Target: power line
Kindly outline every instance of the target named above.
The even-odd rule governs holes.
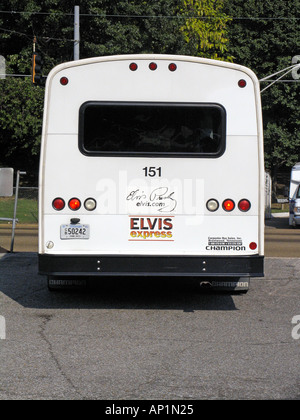
[[[24,33],[0,27],[1,32],[2,31],[11,33],[24,36],[31,40],[32,40],[32,36],[29,35]],[[52,40],[61,41],[67,41],[74,42],[74,39],[64,39],[51,37],[41,36],[36,35],[37,38],[39,39],[43,39],[48,41]]]
[[[4,28],[0,28],[0,30],[7,32],[12,33],[19,35],[25,36],[30,39],[33,38],[27,35],[27,34],[12,30],[11,30]]]
[[[201,20],[210,19],[214,19],[219,17],[213,16],[195,16],[173,15],[143,15],[121,14],[109,14],[101,13],[103,14],[91,13],[80,13],[80,17],[92,17],[115,18],[123,18],[152,19],[203,19]],[[38,15],[46,15],[63,16],[74,16],[74,13],[58,12],[40,12],[14,11],[0,10],[0,13],[5,14],[15,14]],[[228,15],[229,18],[233,20],[300,20],[300,17],[293,17],[295,16],[287,17],[270,17],[240,16],[236,16],[232,17]]]

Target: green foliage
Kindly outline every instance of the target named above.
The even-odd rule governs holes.
[[[0,13],[0,53],[7,59],[7,73],[13,73],[30,75],[33,39],[37,37],[37,49],[44,59],[43,72],[45,76],[57,64],[73,59],[74,4],[80,5],[80,57],[84,58],[101,55],[145,53],[186,54],[237,62],[254,70],[260,79],[291,65],[292,56],[299,54],[300,37],[299,20],[300,0],[266,0],[262,2],[255,0],[163,0],[150,1],[142,0],[123,0],[115,2],[110,0],[63,0],[1,0],[1,11],[22,11],[22,13]],[[41,131],[44,88],[32,86],[30,78],[8,78],[0,81],[0,164],[37,173]],[[291,166],[296,161],[300,161],[299,83],[276,84],[262,94],[265,146],[266,167],[274,172],[282,166]],[[262,88],[268,85],[262,82]]]
[[[33,87],[30,79],[23,80],[19,78],[8,78],[0,81],[0,145],[1,149],[0,160],[0,165],[7,165],[21,170],[34,168],[37,172],[41,127],[44,90],[38,87]]]
[[[260,79],[284,69],[292,64],[292,56],[299,54],[300,37],[299,26],[299,19],[300,0],[289,1],[283,0],[265,0],[261,2],[254,0],[243,2],[239,0],[232,0],[226,4],[225,12],[236,18],[228,24],[229,48],[238,63],[252,68]],[[278,169],[292,166],[296,162],[300,161],[300,125],[299,110],[300,82],[296,83],[276,83],[262,93],[262,97],[264,128],[265,158],[266,168],[272,172],[274,182]],[[261,82],[261,89],[267,87],[269,83]],[[292,79],[290,74],[283,79]]]
[[[176,18],[177,10],[181,4],[181,0],[175,0],[139,1],[123,1],[113,2],[109,0],[103,0],[101,1],[88,1],[86,7],[87,12],[98,16],[94,18],[86,17],[82,16],[82,37],[83,41],[82,50],[82,56],[106,55],[138,53],[179,53],[182,49],[184,45],[184,40],[179,30],[178,21]]]
[[[187,5],[181,0],[158,0],[154,1],[136,0],[123,0],[115,2],[108,0],[82,0],[76,2],[80,7],[80,58],[104,55],[139,53],[184,54],[194,55],[195,44],[185,40],[181,27],[184,21],[183,14],[192,10],[185,10]],[[0,24],[1,54],[7,59],[7,73],[12,73],[30,75],[34,36],[37,38],[36,49],[43,57],[43,72],[45,76],[56,65],[73,59],[74,16],[74,0],[68,0],[2,0],[1,10],[23,13],[0,13]],[[22,78],[12,78],[8,77],[0,82],[0,165],[10,166],[36,174],[38,170],[38,157],[41,132],[44,88],[31,85],[30,77]],[[213,1],[207,0],[203,4],[209,5],[208,13],[214,13],[214,20],[205,25],[208,42],[213,45],[203,44],[203,55],[218,58],[218,54],[225,51],[224,27],[226,19],[221,12],[221,0],[215,2],[218,10],[214,12]],[[199,29],[196,25],[189,30],[190,37],[195,30],[197,38]],[[197,46],[197,54],[200,54],[201,46]]]
[[[194,51],[193,55],[198,56],[227,61],[232,61],[233,57],[228,54],[228,48],[227,27],[227,23],[231,20],[230,17],[223,12],[224,0],[183,0],[183,7],[180,12],[186,17],[185,23],[181,28],[186,41]]]
[[[185,43],[179,30],[176,15],[181,0],[159,0],[151,2],[137,0],[113,2],[109,0],[83,0],[75,3],[80,5],[80,33],[81,37],[80,50],[80,58],[102,55],[137,53],[180,53]],[[68,0],[61,1],[57,0],[1,0],[1,10],[10,11],[20,11],[24,13],[0,13],[0,23],[1,55],[5,56],[7,63],[7,73],[30,75],[34,36],[37,40],[36,48],[43,56],[43,72],[45,76],[56,65],[73,59],[74,14],[74,1]],[[0,82],[0,165],[25,170],[36,178],[38,170],[39,148],[41,133],[44,88],[33,86],[29,77],[21,78],[8,77]],[[157,18],[157,16],[167,16],[164,18]],[[143,19],[134,16],[145,16]]]

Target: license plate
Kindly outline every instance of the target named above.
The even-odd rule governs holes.
[[[90,229],[89,225],[84,225],[78,224],[74,225],[70,224],[65,224],[60,226],[60,237],[62,240],[65,239],[89,239]]]

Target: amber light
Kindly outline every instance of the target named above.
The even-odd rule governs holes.
[[[77,198],[74,198],[70,199],[68,204],[70,209],[74,211],[78,210],[81,206],[81,203],[79,199]]]
[[[229,212],[233,210],[235,208],[235,204],[233,200],[229,199],[225,199],[227,200],[224,200],[223,205],[222,205],[224,210]]]

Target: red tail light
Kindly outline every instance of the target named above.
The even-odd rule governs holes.
[[[62,210],[65,206],[65,201],[61,198],[55,198],[52,203],[53,208],[58,211]]]
[[[257,248],[257,244],[255,242],[251,242],[249,245],[249,247],[251,250],[255,250]]]
[[[224,210],[229,212],[233,210],[235,208],[235,204],[233,200],[229,199],[228,199],[224,200],[224,201],[222,205]]]
[[[251,205],[250,201],[246,199],[243,199],[239,201],[238,206],[238,207],[241,211],[246,212],[250,209]]]
[[[70,209],[74,211],[78,210],[81,206],[81,203],[79,199],[77,198],[74,198],[70,199],[68,204]]]

